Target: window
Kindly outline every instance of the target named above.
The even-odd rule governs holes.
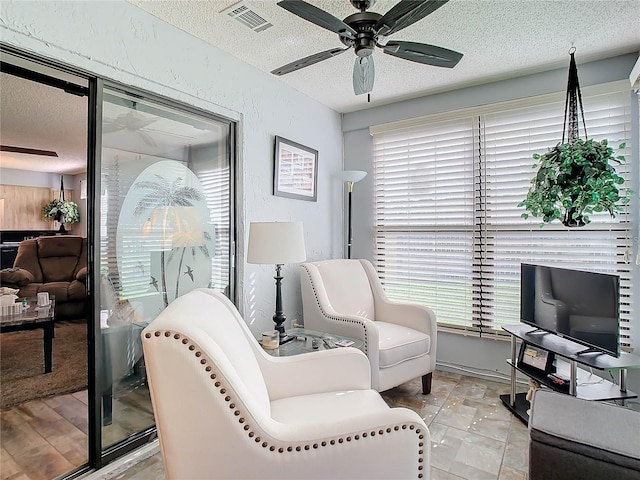
[[[560,224],[540,226],[540,219],[522,220],[523,209],[516,206],[525,197],[534,173],[532,156],[556,144],[562,137],[563,101],[536,105],[508,104],[400,124],[372,127],[374,154],[376,267],[391,299],[413,301],[427,305],[435,310],[440,325],[484,334],[497,332],[502,325],[519,323],[520,263],[555,264],[570,268],[618,274],[621,278],[622,345],[629,345],[628,325],[632,315],[630,249],[631,217],[627,211],[613,219],[607,214],[593,215],[587,227],[568,229]],[[630,178],[631,141],[630,99],[628,91],[588,96],[584,101],[588,138],[607,138],[614,149],[625,141],[627,163],[616,169],[623,177]]]

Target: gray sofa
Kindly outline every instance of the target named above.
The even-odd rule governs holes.
[[[640,412],[607,403],[584,400],[571,396],[540,389],[534,395],[529,422],[530,441],[529,452],[529,480],[566,480],[570,479],[593,480],[611,479],[622,480],[640,480]]]

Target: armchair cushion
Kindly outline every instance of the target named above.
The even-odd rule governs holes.
[[[356,315],[360,317],[371,319],[375,318],[374,298],[365,272],[359,262],[337,262],[335,263],[318,263],[317,267],[323,279],[323,284],[331,305],[335,311],[344,314]]]
[[[327,422],[348,422],[357,410],[359,416],[387,410],[387,405],[379,394],[373,390],[351,390],[326,393],[320,393],[280,399],[271,403],[272,418],[280,422],[302,425],[306,424],[310,425]],[[313,416],[308,414],[313,411]]]
[[[379,332],[379,362],[380,368],[390,367],[401,363],[406,360],[420,357],[428,354],[430,350],[430,337],[422,332],[399,325],[386,322],[377,321],[376,326]]]

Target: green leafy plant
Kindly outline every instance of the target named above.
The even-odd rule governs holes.
[[[80,222],[80,217],[77,204],[71,201],[63,201],[55,199],[45,205],[42,210],[43,217],[61,222],[63,219],[65,223],[76,223]]]
[[[557,220],[570,227],[584,226],[590,222],[589,214],[608,211],[613,218],[630,202],[631,189],[620,189],[625,180],[616,173],[613,163],[620,164],[626,160],[624,156],[615,156],[613,148],[609,146],[607,140],[597,141],[592,139],[584,140],[577,138],[570,142],[558,144],[543,155],[534,154],[533,158],[539,162],[532,167],[538,169],[526,198],[517,206],[526,208],[529,213],[523,213],[522,218],[527,219],[530,214],[535,217],[542,217],[543,222],[548,223]],[[624,142],[618,149],[625,149]]]

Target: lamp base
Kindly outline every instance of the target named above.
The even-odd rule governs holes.
[[[274,278],[276,281],[276,308],[273,320],[275,324],[275,328],[279,333],[281,342],[285,335],[284,322],[286,321],[286,317],[283,311],[282,302],[281,283],[283,278],[281,274],[282,265],[277,263],[276,268],[276,274]]]

